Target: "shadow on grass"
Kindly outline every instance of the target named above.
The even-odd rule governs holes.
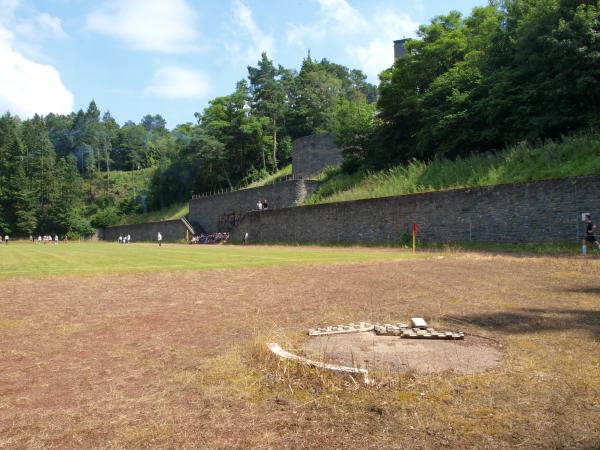
[[[544,309],[530,308],[507,312],[465,315],[455,318],[468,323],[489,330],[509,334],[523,334],[544,331],[584,330],[592,334],[596,339],[600,341],[600,310],[592,310],[560,309],[554,308]],[[596,292],[600,293],[600,289]]]
[[[600,297],[600,287],[584,287],[580,288],[572,288],[564,289],[564,292],[573,293],[582,293],[586,294],[599,295]]]

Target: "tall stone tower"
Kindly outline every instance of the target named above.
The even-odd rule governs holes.
[[[395,40],[394,43],[394,60],[398,59],[406,54],[406,50],[404,46],[405,42],[409,39],[403,38],[405,39]]]

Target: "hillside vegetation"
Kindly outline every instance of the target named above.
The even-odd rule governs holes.
[[[435,159],[429,162],[413,160],[407,164],[376,172],[358,172],[349,175],[340,170],[329,169],[324,173],[323,184],[317,192],[307,199],[308,204],[337,202],[458,188],[465,188],[573,176],[600,174],[600,133],[588,133],[573,136],[554,142],[549,142],[535,146],[522,144],[498,153],[491,153],[452,160],[444,159]]]
[[[175,220],[187,216],[189,212],[189,203],[187,202],[174,204],[156,211],[151,211],[147,213],[134,213],[122,217],[118,224],[132,224],[152,222],[167,220]]]
[[[288,164],[276,172],[268,175],[261,179],[253,182],[246,186],[245,188],[252,188],[265,186],[271,184],[278,182],[283,181],[288,177],[292,175],[292,165]]]

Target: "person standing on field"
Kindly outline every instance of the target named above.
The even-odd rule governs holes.
[[[162,245],[162,236],[160,232],[158,232],[157,237],[157,239],[159,247]]]
[[[582,255],[586,257],[587,251],[587,244],[588,242],[596,246],[597,249],[600,250],[600,244],[597,239],[595,235],[596,230],[596,226],[591,220],[591,215],[586,213],[585,218],[586,228],[585,233],[585,237],[582,243]]]
[[[7,233],[4,238],[6,246],[7,244],[8,246],[9,238],[8,234]]]

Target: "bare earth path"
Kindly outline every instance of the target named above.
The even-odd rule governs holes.
[[[472,255],[410,261],[271,268],[7,279],[0,281],[0,447],[196,447],[279,448],[292,447],[433,448],[437,447],[542,448],[558,447],[579,448],[600,447],[600,261],[574,259],[494,257]],[[306,339],[302,334],[308,327],[361,320],[382,321],[405,319],[420,315],[441,328],[459,329],[494,339],[504,358],[499,368],[480,374],[380,375],[377,387],[358,387],[350,380],[320,379],[318,374],[307,374],[305,380],[294,381],[297,370],[270,360],[260,349],[271,339],[292,348]]]

